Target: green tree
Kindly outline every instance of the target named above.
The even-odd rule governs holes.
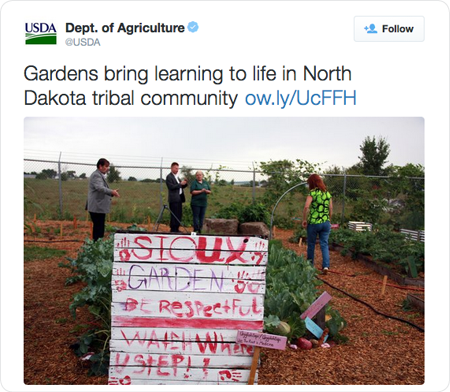
[[[362,156],[358,157],[362,166],[362,174],[369,175],[384,175],[385,173],[383,168],[387,161],[390,151],[390,146],[386,139],[380,136],[377,141],[374,136],[371,138],[367,136],[360,147],[361,153],[362,151]]]
[[[306,182],[309,175],[319,170],[319,164],[313,164],[303,160],[297,159],[296,161],[286,160],[271,161],[265,162],[260,162],[259,169],[267,178],[267,185],[265,191],[263,201],[269,206],[273,206],[281,195],[290,188],[302,182]],[[287,197],[292,197],[293,192]]]
[[[42,173],[46,175],[47,178],[51,178],[52,179],[56,177],[57,173],[55,170],[51,169],[44,169],[43,168]]]
[[[193,168],[192,168],[188,166],[183,166],[180,168],[181,176],[181,177],[187,180],[188,184],[191,184],[195,179],[195,173],[193,173]]]
[[[131,176],[128,178],[128,181],[137,181],[137,179],[135,177]]]
[[[86,173],[81,173],[83,174],[80,174],[79,178],[82,179],[86,179]]]
[[[118,182],[121,181],[120,172],[112,163],[110,166],[110,167],[109,171],[107,175],[107,181],[110,183]]]

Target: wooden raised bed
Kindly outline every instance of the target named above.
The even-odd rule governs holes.
[[[361,261],[368,267],[375,271],[381,275],[386,275],[392,280],[401,285],[409,285],[419,287],[424,287],[424,278],[417,278],[405,277],[393,270],[387,266],[375,261],[370,257],[362,255],[358,255],[357,260]],[[343,249],[342,245],[335,244],[331,244],[329,249],[339,251]],[[352,253],[351,251],[348,252]]]
[[[409,303],[410,303],[412,307],[416,308],[422,311],[424,311],[425,304],[424,301],[424,295],[420,294],[412,294],[408,293],[406,298]]]

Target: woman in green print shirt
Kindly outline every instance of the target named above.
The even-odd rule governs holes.
[[[316,174],[312,174],[307,181],[309,188],[309,195],[307,196],[303,212],[303,219],[302,226],[307,229],[307,259],[314,265],[314,255],[316,239],[318,235],[323,259],[322,264],[323,273],[327,273],[330,266],[330,261],[328,244],[328,240],[331,229],[331,218],[333,210],[332,198],[331,194],[327,191],[326,187],[321,177]]]

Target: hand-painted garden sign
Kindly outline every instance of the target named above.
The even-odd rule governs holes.
[[[248,385],[253,385],[256,373],[260,352],[260,347],[283,350],[286,348],[287,337],[262,333],[259,333],[251,331],[238,331],[236,343],[247,345],[254,346],[256,347],[254,351],[253,357],[252,364],[248,381]]]
[[[236,342],[239,329],[256,333],[262,331],[268,241],[258,237],[244,236],[198,236],[158,233],[117,233],[114,238],[114,258],[112,282],[111,331],[109,385],[176,384],[224,384],[247,383],[255,349],[252,345]]]
[[[317,315],[316,322],[319,318],[325,326],[324,316],[325,318],[325,312],[324,307],[332,298],[327,292],[323,292],[300,317],[305,320],[305,324],[308,331],[309,331],[314,335],[319,338],[322,336],[323,332],[322,328],[313,321],[312,322],[312,318]],[[320,316],[321,313],[322,319]]]
[[[320,339],[323,334],[324,330],[321,328],[308,317],[306,317],[305,320],[305,324],[307,329],[315,336],[319,339]],[[327,334],[324,339],[324,343],[327,340],[328,336]]]
[[[307,317],[312,318],[332,299],[331,295],[326,292],[323,292],[311,305],[303,314],[300,315],[301,319],[305,319]]]

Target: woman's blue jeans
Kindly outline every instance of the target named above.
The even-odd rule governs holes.
[[[206,210],[206,206],[199,206],[191,205],[193,216],[193,230],[198,233],[201,233],[202,228],[205,214]]]
[[[319,236],[320,247],[321,249],[323,261],[322,262],[322,268],[330,268],[330,261],[328,243],[328,239],[330,234],[331,228],[331,224],[329,220],[325,222],[316,224],[307,224],[307,258],[311,263],[314,267],[314,257],[315,245],[317,236]]]

